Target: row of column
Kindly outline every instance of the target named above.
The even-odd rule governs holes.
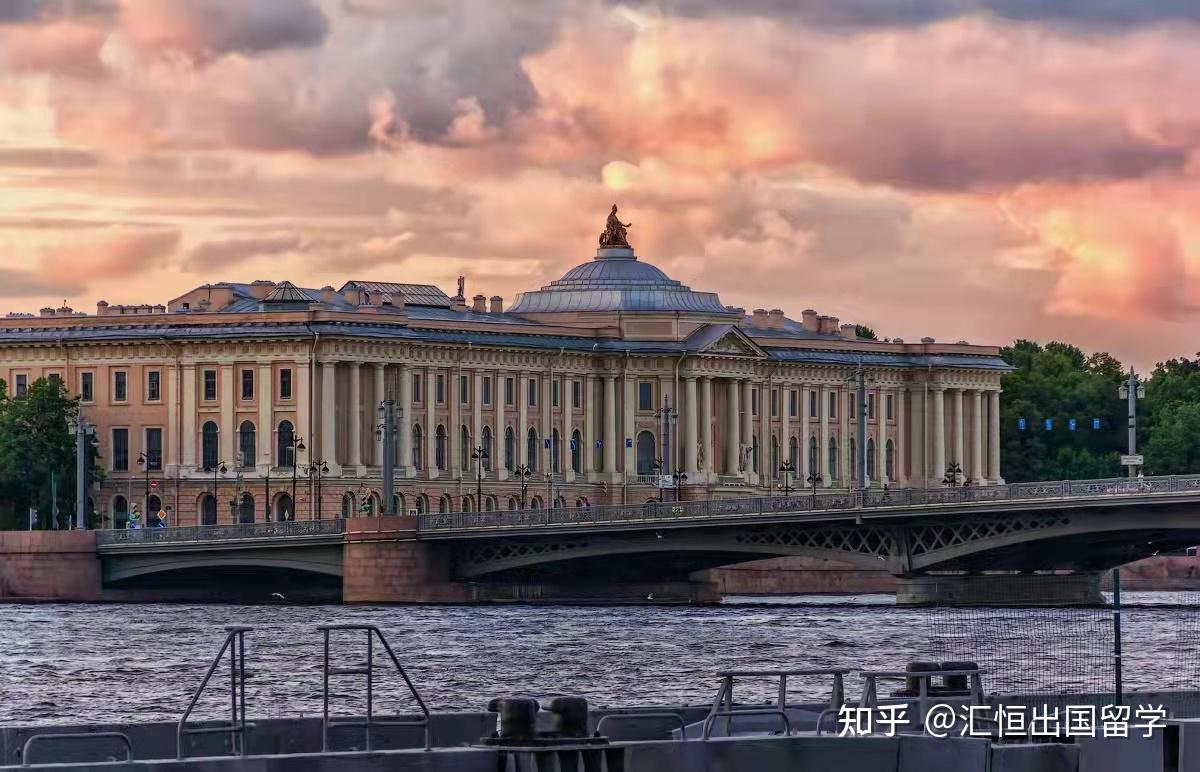
[[[987,480],[994,483],[1000,481],[1000,431],[999,412],[1000,392],[995,390],[975,390],[938,388],[930,388],[932,421],[930,431],[932,462],[926,474],[929,484],[936,485],[946,473],[951,462],[960,465],[965,476],[975,481]],[[970,454],[968,458],[965,442],[966,417],[964,411],[965,404],[970,404],[972,424]],[[948,392],[950,405],[950,432],[946,432],[946,396]],[[988,419],[986,433],[984,427],[984,403],[986,393]],[[947,433],[950,439],[949,458],[947,454]],[[987,439],[987,451],[985,457],[984,442],[985,435]]]

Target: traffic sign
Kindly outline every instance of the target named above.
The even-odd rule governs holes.
[[[1069,431],[1076,431],[1077,423],[1076,419],[1073,418],[1068,420]]]
[[[659,484],[660,489],[669,489],[673,487],[673,479],[671,475],[660,475]]]
[[[1053,430],[1053,419],[1046,418],[1044,422],[1045,431],[1049,431]]]
[[[1121,455],[1121,465],[1126,466],[1140,466],[1144,464],[1144,456],[1140,453],[1135,455]]]
[[[158,487],[158,481],[154,480],[153,479],[150,483],[150,488],[155,491]]]
[[[1025,418],[1018,418],[1018,427],[1019,431],[1025,431],[1027,426],[1027,422]]]

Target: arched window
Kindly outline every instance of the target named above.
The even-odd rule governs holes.
[[[817,437],[810,437],[808,448],[809,467],[808,472],[809,475],[814,475],[818,472],[819,466],[819,451]]]
[[[852,438],[849,441],[849,477],[852,484],[857,483],[859,471],[858,467],[859,463],[857,452],[856,440]]]
[[[293,441],[294,443],[294,430],[293,425],[289,420],[284,420],[279,423],[277,430],[276,453],[276,465],[280,467],[291,467],[295,465]]]
[[[202,525],[217,525],[217,502],[215,497],[211,494],[205,494],[200,501],[200,521]]]
[[[211,470],[217,467],[219,462],[218,453],[218,428],[216,423],[212,421],[207,421],[202,428],[202,462],[204,470]]]
[[[830,437],[828,445],[828,469],[827,480],[834,481],[838,479],[838,446],[836,438]]]
[[[411,462],[414,469],[420,470],[422,467],[424,454],[422,430],[419,424],[414,424],[412,428],[412,457]]]
[[[534,496],[529,503],[529,508],[536,510],[542,508],[542,501],[539,496]]]
[[[255,519],[255,504],[253,496],[250,493],[246,492],[241,496],[237,510],[238,520],[239,523],[253,523]]]
[[[896,479],[895,470],[895,450],[893,442],[890,438],[885,445],[885,473],[887,480],[891,481]]]
[[[873,438],[868,438],[866,449],[866,480],[872,480],[877,479],[876,470],[876,445]]]
[[[249,420],[242,422],[239,428],[239,467],[245,469],[254,468],[256,459],[256,429],[254,424]]]
[[[582,455],[583,451],[581,434],[577,429],[572,433],[571,442],[571,469],[576,474],[581,474]]]
[[[507,507],[509,511],[517,511],[519,503],[517,498],[514,496],[509,496],[507,503]]]
[[[752,435],[751,471],[757,473],[760,467],[759,461],[760,459],[760,454],[759,441],[757,435]]]
[[[530,427],[528,431],[527,440],[527,448],[528,466],[531,471],[537,471],[537,461],[539,454],[539,448],[538,435],[534,427]]]
[[[406,503],[403,494],[393,494],[393,506],[394,514],[401,515],[407,515]]]
[[[772,434],[771,443],[771,461],[769,469],[767,471],[768,475],[774,475],[780,466],[779,447],[778,439]]]
[[[440,471],[444,471],[446,467],[446,448],[447,436],[445,428],[439,424],[436,429],[435,440],[435,468]]]
[[[451,511],[451,501],[449,496],[443,495],[439,500],[439,513],[447,513]]]
[[[472,496],[463,496],[461,502],[461,512],[470,512],[474,511]]]
[[[461,427],[460,436],[460,469],[465,470],[473,469],[470,458],[473,447],[471,433],[465,425]]]
[[[485,497],[485,511],[492,512],[496,510],[497,506],[497,500],[494,495],[490,495]]]
[[[566,508],[567,504],[565,498],[561,497],[556,497],[554,500],[554,508]]]
[[[646,475],[655,473],[656,455],[656,444],[654,435],[649,431],[643,431],[638,434],[636,444],[636,473]]]
[[[152,494],[147,499],[146,507],[147,511],[148,525],[154,525],[154,522],[149,522],[151,520],[157,520],[156,516],[159,511],[162,510],[162,505],[160,497]]]
[[[515,436],[512,427],[506,427],[504,438],[504,468],[511,473],[515,468]]]
[[[112,523],[114,528],[125,528],[128,521],[128,511],[129,509],[127,500],[124,496],[118,495],[112,499]]]
[[[493,437],[492,432],[489,426],[484,426],[482,430],[482,440],[481,444],[486,452],[486,458],[481,460],[482,465],[484,472],[490,472],[493,467],[493,460],[495,456],[495,449],[493,445]]]
[[[276,496],[274,508],[274,515],[276,520],[282,522],[294,520],[294,505],[289,493],[281,493]]]
[[[379,494],[373,491],[368,498],[369,509],[367,514],[372,517],[382,515],[382,501]]]
[[[552,430],[551,457],[551,468],[555,474],[561,473],[561,440],[559,432],[557,428]]]
[[[414,507],[419,515],[427,513],[429,509],[428,498],[423,494],[416,496],[414,503]]]
[[[348,492],[343,495],[341,502],[341,517],[347,519],[354,516],[356,503],[354,494]]]

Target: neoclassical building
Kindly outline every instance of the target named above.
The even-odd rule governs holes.
[[[866,476],[871,486],[940,486],[949,465],[958,464],[973,485],[999,482],[999,388],[1006,366],[993,346],[858,339],[854,326],[807,309],[795,320],[780,311],[724,306],[715,293],[692,290],[638,257],[611,222],[595,256],[538,290],[523,292],[507,310],[500,296],[466,298],[461,277],[454,298],[431,285],[352,280],[339,288],[305,289],[286,282],[208,283],[162,305],[117,306],[99,302],[93,315],[62,308],[0,320],[0,377],[18,398],[37,377],[59,377],[81,396],[85,419],[94,424],[106,480],[93,491],[94,510],[119,525],[133,502],[152,512],[169,507],[173,525],[342,516],[381,511],[383,445],[378,404],[390,398],[397,406],[395,503],[399,512],[518,508],[522,503],[534,507],[640,502],[652,498],[760,495],[789,488],[854,486],[859,367],[866,376]],[[798,472],[780,472],[787,460]]]

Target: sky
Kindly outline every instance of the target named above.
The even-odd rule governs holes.
[[[880,336],[1004,345],[1017,338],[1066,340],[1146,367],[1167,357],[1195,355],[1200,293],[1200,3],[1189,0],[520,0],[0,0],[0,313],[66,304],[91,311],[96,303],[161,303],[201,283],[267,279],[317,287],[353,279],[430,283],[449,289],[464,274],[468,294],[504,295],[543,285],[592,255],[610,205],[617,203],[638,254],[696,289],[717,291],[726,304],[798,313],[807,308],[874,327]]]

